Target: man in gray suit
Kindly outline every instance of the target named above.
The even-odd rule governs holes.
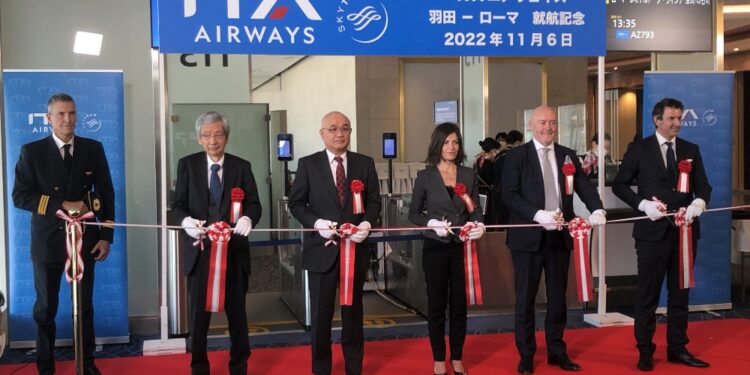
[[[350,238],[356,243],[354,284],[352,306],[341,306],[342,328],[341,341],[347,374],[361,374],[364,349],[362,293],[369,257],[366,239],[372,224],[379,218],[381,207],[379,183],[372,158],[348,150],[352,129],[350,121],[342,112],[330,112],[323,117],[319,133],[326,149],[300,159],[289,200],[292,215],[306,228],[316,228],[318,232],[306,232],[303,236],[302,266],[309,272],[312,310],[311,344],[312,348],[312,370],[314,374],[330,374],[332,365],[331,340],[331,327],[339,283],[339,249],[326,245],[334,234],[331,229],[334,223],[342,224],[347,223],[356,224],[359,231]],[[351,185],[356,179],[364,185],[361,194],[364,213],[354,213]]]

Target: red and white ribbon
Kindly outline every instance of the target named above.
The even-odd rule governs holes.
[[[56,210],[56,216],[66,221],[66,244],[67,258],[65,262],[64,271],[66,281],[70,284],[74,279],[80,283],[84,273],[84,263],[81,255],[83,242],[82,239],[82,221],[89,219],[94,218],[94,213],[90,211],[80,216],[76,217],[70,216],[60,209]],[[71,260],[74,255],[76,257],[77,269],[74,274],[71,270]],[[75,242],[72,241],[75,237]]]
[[[455,194],[463,201],[469,213],[472,213],[476,207],[475,203],[471,197],[467,192],[466,186],[463,183],[459,182],[455,184],[453,189]]]
[[[566,156],[562,169],[565,181],[565,195],[572,195],[574,191],[574,176],[576,171],[575,166],[572,162],[569,156]]]
[[[693,251],[692,228],[692,223],[685,220],[686,208],[680,208],[675,216],[675,223],[679,230],[679,254],[678,258],[679,264],[679,285],[680,289],[686,289],[695,287],[693,267]]]
[[[340,297],[340,306],[351,306],[353,303],[353,296],[356,250],[356,243],[349,237],[358,231],[358,227],[350,223],[344,223],[339,228],[337,232],[340,238],[340,256],[339,260],[340,266],[340,283],[339,287]]]
[[[230,222],[235,225],[239,219],[242,215],[242,202],[244,199],[244,190],[240,188],[232,188],[231,191],[230,216]]]
[[[589,233],[591,226],[586,220],[579,217],[577,217],[570,221],[568,228],[574,243],[574,251],[575,269],[578,301],[583,302],[591,301],[593,291],[592,286],[592,277],[590,269],[589,254]]]
[[[211,224],[208,228],[207,234],[212,244],[209,267],[206,296],[206,303],[205,307],[206,311],[215,312],[220,312],[224,310],[226,270],[228,247],[228,243],[231,237],[232,231],[228,223],[222,221]]]
[[[356,179],[351,182],[350,187],[351,192],[352,190],[352,200],[353,214],[360,214],[364,213],[364,206],[363,202],[362,193],[364,190],[364,183],[360,180]]]
[[[676,190],[681,193],[686,193],[690,192],[690,184],[689,175],[692,170],[692,159],[686,159],[679,162],[678,165],[679,174],[677,182]]]
[[[458,237],[464,242],[464,256],[465,282],[467,301],[468,305],[482,305],[483,301],[477,252],[476,241],[471,240],[469,237],[469,232],[477,225],[469,221],[467,224],[462,227]]]

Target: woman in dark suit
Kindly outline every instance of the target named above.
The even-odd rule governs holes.
[[[446,374],[445,325],[446,309],[449,305],[449,334],[451,361],[455,374],[465,374],[465,370],[462,361],[462,352],[466,334],[467,306],[463,250],[463,244],[457,233],[448,232],[448,226],[473,226],[468,236],[472,240],[478,240],[485,231],[480,207],[473,202],[478,202],[478,185],[476,173],[472,168],[461,166],[466,159],[459,128],[455,123],[442,123],[433,130],[426,161],[429,167],[418,173],[411,202],[409,220],[416,225],[434,227],[424,233],[423,256],[422,260],[428,297],[428,327],[434,362],[434,374]]]

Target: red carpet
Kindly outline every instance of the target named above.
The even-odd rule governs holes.
[[[750,374],[750,358],[748,342],[750,335],[750,320],[738,319],[690,323],[689,331],[691,339],[690,351],[712,364],[709,369],[694,369],[666,362],[665,324],[658,325],[655,341],[659,347],[655,357],[655,374]],[[585,373],[613,375],[617,374],[640,373],[635,366],[637,355],[632,334],[632,327],[566,330],[566,339],[571,357],[581,364]],[[431,373],[432,365],[429,343],[426,338],[367,342],[365,351],[364,374],[402,374],[411,375]],[[518,359],[512,334],[469,335],[465,347],[464,362],[471,375],[496,374],[514,374]],[[299,347],[253,350],[249,364],[249,374],[310,374],[310,350],[308,346]],[[98,360],[97,364],[103,374],[189,374],[189,354],[183,355],[152,357],[134,357]],[[542,331],[537,336],[539,348],[535,363],[535,374],[561,374],[566,372],[546,364],[546,350]],[[227,374],[228,352],[209,352],[214,374]],[[29,364],[15,373],[22,365],[10,365],[0,366],[0,374],[36,374],[34,364]],[[343,374],[343,361],[340,348],[337,344],[334,348],[334,374]],[[72,361],[57,363],[57,374],[74,374]]]

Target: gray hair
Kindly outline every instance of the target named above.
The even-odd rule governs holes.
[[[74,99],[69,94],[62,92],[53,95],[48,99],[47,106],[48,112],[49,112],[53,104],[59,102],[66,102],[75,103]]]
[[[195,125],[196,133],[199,138],[200,136],[200,130],[203,125],[217,122],[221,122],[226,136],[228,137],[230,132],[230,125],[227,119],[221,114],[215,111],[210,111],[200,115],[196,120]]]

